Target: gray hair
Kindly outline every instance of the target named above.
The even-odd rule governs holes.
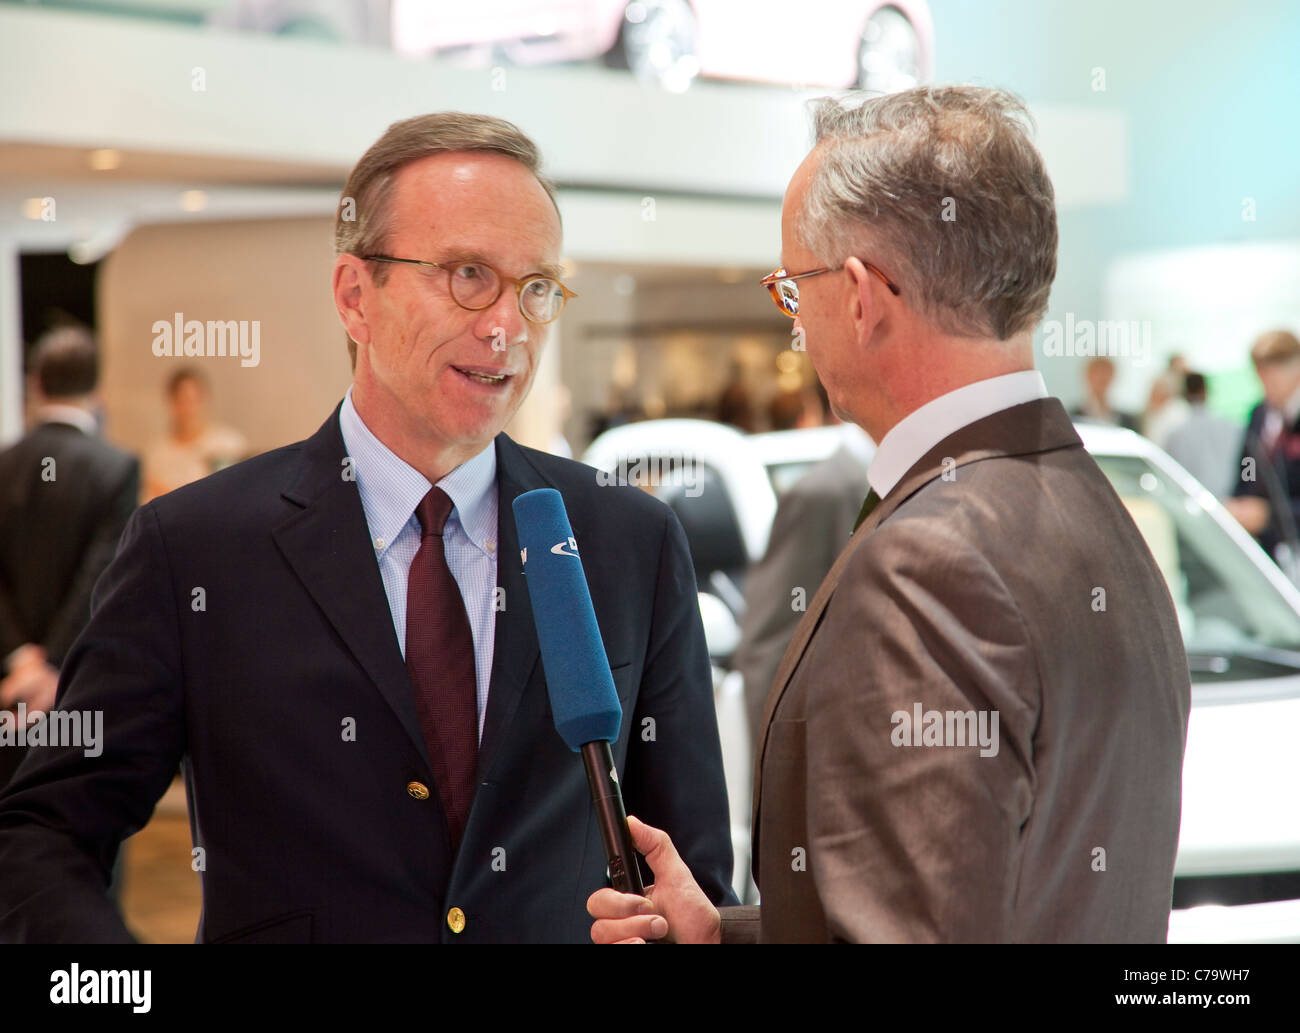
[[[1003,90],[971,86],[919,87],[849,106],[831,97],[814,103],[814,137],[820,154],[795,223],[804,244],[830,265],[839,265],[852,255],[879,267],[900,286],[901,296],[942,330],[956,335],[1004,340],[1036,326],[1044,315],[1055,273],[1058,240],[1053,189],[1040,156],[1028,137],[1033,123],[1021,99]]]
[[[391,202],[394,174],[406,165],[432,155],[451,152],[481,152],[501,154],[516,161],[532,172],[555,204],[555,186],[541,174],[541,155],[535,143],[512,123],[492,116],[452,111],[417,116],[393,123],[354,166],[342,191],[335,222],[334,239],[335,255],[350,254],[361,256],[384,251],[390,230]],[[376,283],[384,284],[390,268],[381,264],[373,273]],[[356,361],[356,344],[347,339],[353,367]]]

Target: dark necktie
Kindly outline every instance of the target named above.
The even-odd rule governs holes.
[[[854,532],[856,532],[861,525],[867,518],[875,507],[881,500],[879,495],[872,489],[870,489],[859,512],[858,516],[854,525]]]
[[[477,708],[475,655],[471,631],[459,587],[447,565],[442,534],[444,525],[454,503],[443,490],[434,486],[416,507],[416,516],[421,526],[421,543],[408,571],[405,662],[414,692],[416,707],[446,818],[453,852],[459,847],[474,794],[477,747]]]

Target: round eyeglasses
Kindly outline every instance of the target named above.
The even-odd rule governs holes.
[[[842,265],[838,267],[824,267],[797,274],[789,274],[782,266],[761,279],[760,284],[768,289],[770,295],[779,309],[792,319],[799,315],[799,290],[797,280],[843,269]],[[885,276],[878,268],[867,262],[863,262],[864,267],[878,277],[895,296],[901,295],[900,288]]]
[[[539,274],[518,279],[504,276],[488,264],[477,261],[460,261],[452,263],[440,263],[376,254],[362,256],[363,260],[413,265],[446,272],[448,279],[448,290],[453,300],[461,307],[470,311],[481,311],[494,305],[500,297],[507,282],[515,287],[521,314],[531,322],[542,324],[553,322],[560,315],[569,299],[578,296],[557,279]]]

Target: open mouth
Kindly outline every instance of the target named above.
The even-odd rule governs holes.
[[[456,371],[472,381],[487,385],[501,385],[510,378],[511,374],[503,371],[499,372],[493,372],[488,370],[453,366]]]

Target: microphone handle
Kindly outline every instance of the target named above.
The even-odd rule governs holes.
[[[612,887],[620,892],[642,895],[644,890],[609,743],[601,740],[583,745],[581,749],[593,802],[607,856],[609,877]]]

